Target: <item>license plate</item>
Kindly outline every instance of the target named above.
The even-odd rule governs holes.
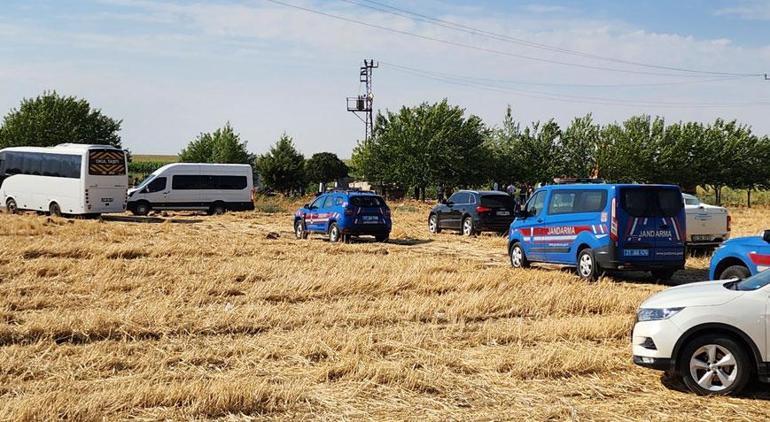
[[[510,214],[510,212],[508,211],[497,211],[497,215],[500,216],[509,216]]]
[[[377,216],[363,216],[363,223],[366,224],[374,224],[379,222],[379,217]]]
[[[624,251],[623,255],[627,257],[645,257],[649,256],[649,250],[647,249],[624,249]]]
[[[710,241],[713,239],[712,236],[708,235],[693,235],[692,238],[693,241]]]
[[[114,198],[101,198],[101,202],[105,203],[109,203],[114,201]]]

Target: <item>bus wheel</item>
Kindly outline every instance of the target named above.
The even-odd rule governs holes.
[[[6,209],[9,214],[16,214],[18,213],[18,209],[16,201],[12,198],[9,198],[6,203]]]
[[[60,207],[57,202],[52,202],[49,206],[49,214],[52,216],[60,217],[61,215],[61,211]]]

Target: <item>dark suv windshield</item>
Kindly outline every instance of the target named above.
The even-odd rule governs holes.
[[[757,290],[765,286],[770,283],[770,271],[763,271],[757,274],[740,281],[732,287],[736,290],[747,291]]]
[[[673,217],[677,215],[683,207],[682,195],[678,189],[657,187],[633,187],[631,188],[622,188],[621,193],[621,207],[633,217]]]
[[[505,208],[512,209],[514,205],[512,197],[508,195],[481,195],[481,205],[486,207],[497,208]]]
[[[361,195],[357,196],[350,196],[350,205],[358,207],[372,208],[379,207],[385,207],[385,202],[381,197],[377,196],[368,196]]]

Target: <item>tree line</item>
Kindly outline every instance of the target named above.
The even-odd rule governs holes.
[[[674,183],[691,192],[700,187],[714,193],[720,203],[722,188],[745,189],[751,202],[751,192],[770,188],[770,138],[753,134],[750,127],[735,121],[717,119],[712,123],[689,122],[667,122],[664,118],[645,115],[633,116],[624,121],[601,125],[594,121],[591,114],[576,118],[563,128],[554,119],[523,124],[515,120],[509,106],[500,125],[488,126],[479,117],[445,101],[377,113],[372,138],[358,143],[353,152],[351,169],[333,153],[323,152],[306,159],[296,148],[291,137],[284,133],[266,154],[256,155],[248,151],[247,144],[229,123],[214,131],[197,135],[179,154],[179,162],[247,163],[252,165],[264,188],[288,194],[303,193],[309,184],[335,181],[350,174],[391,191],[412,192],[416,198],[425,199],[427,189],[516,185],[523,189],[550,182],[557,177],[599,177],[611,182]],[[0,148],[11,146],[49,146],[64,142],[106,144],[121,147],[120,129],[122,121],[110,118],[83,99],[46,92],[36,98],[23,100],[19,108],[9,111],[0,127]],[[164,163],[130,163],[131,172],[148,174]]]
[[[770,168],[764,164],[770,162],[770,138],[754,134],[749,126],[733,121],[718,119],[711,123],[689,122],[666,122],[664,118],[645,115],[633,116],[624,121],[601,125],[595,122],[590,114],[573,119],[565,128],[552,119],[524,125],[514,119],[509,106],[500,126],[489,127],[476,115],[466,115],[465,110],[444,101],[433,104],[424,103],[415,107],[403,107],[397,112],[387,111],[376,116],[373,136],[368,140],[359,142],[353,153],[352,162],[357,175],[391,189],[406,189],[422,200],[427,189],[450,187],[506,186],[511,183],[524,188],[552,182],[557,177],[590,178],[597,177],[613,182],[670,183],[681,185],[684,190],[694,192],[698,186],[714,192],[718,202],[723,187],[745,189],[749,192],[770,187]]]

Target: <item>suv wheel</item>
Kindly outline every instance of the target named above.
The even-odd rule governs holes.
[[[301,220],[296,220],[294,225],[294,229],[295,235],[297,239],[307,239],[308,235],[305,229],[305,225],[303,221]]]
[[[523,250],[520,244],[516,243],[510,250],[510,261],[513,268],[525,268],[529,267],[529,263]]]
[[[473,222],[472,217],[468,216],[463,219],[462,226],[462,234],[466,236],[471,236],[475,234],[476,232],[473,226]]]
[[[336,223],[332,223],[329,228],[328,234],[329,238],[329,241],[333,243],[340,241],[341,237],[340,230],[337,224]]]
[[[695,339],[688,344],[683,351],[681,358],[680,371],[684,382],[689,389],[699,395],[728,395],[741,390],[749,380],[751,373],[751,363],[746,351],[736,342],[730,338],[717,335],[707,335]]]
[[[376,241],[381,243],[385,242],[389,239],[389,235],[376,235],[375,238]]]
[[[749,269],[742,265],[732,265],[724,270],[718,277],[721,280],[736,279],[734,278],[743,279],[748,277],[751,275]]]
[[[655,270],[651,271],[653,278],[654,278],[661,281],[667,281],[671,280],[671,279],[676,271],[677,270]]]
[[[594,259],[593,252],[591,248],[585,248],[580,251],[578,255],[577,264],[577,272],[579,276],[583,279],[590,281],[594,281],[597,279],[598,269]]]
[[[429,216],[428,227],[430,232],[436,234],[441,232],[441,229],[438,222],[438,218],[436,214],[432,214]]]

